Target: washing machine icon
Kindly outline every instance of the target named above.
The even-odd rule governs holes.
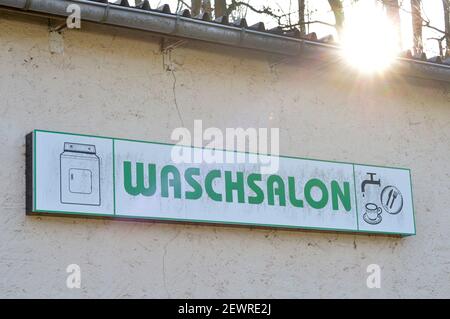
[[[60,156],[60,197],[61,203],[66,204],[88,205],[99,206],[101,203],[100,180],[100,159],[97,155],[95,145],[81,144],[78,143],[64,142],[64,150]]]

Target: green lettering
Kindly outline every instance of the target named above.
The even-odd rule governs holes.
[[[277,175],[270,175],[267,181],[268,200],[268,204],[270,205],[274,205],[275,201],[274,196],[277,195],[279,199],[279,205],[282,206],[286,206],[285,192],[285,188],[284,183],[281,177]],[[275,185],[276,183],[276,187],[274,187]]]
[[[305,199],[310,206],[316,209],[320,209],[324,208],[327,204],[329,195],[326,186],[321,180],[317,179],[310,179],[306,184],[304,190]],[[321,191],[321,199],[317,201],[313,198],[311,193],[313,187],[318,187]]]
[[[299,207],[299,208],[303,207],[303,200],[299,199],[296,198],[295,181],[294,177],[288,177],[289,198],[290,203],[295,207]]]
[[[244,184],[243,172],[236,172],[236,182],[232,182],[232,172],[230,171],[225,171],[225,181],[226,197],[226,201],[229,202],[233,202],[233,190],[237,191],[238,197],[238,202],[241,203],[245,203]]]
[[[191,186],[193,190],[191,191],[186,191],[185,193],[186,199],[190,199],[192,200],[199,199],[202,195],[202,188],[199,182],[192,177],[195,176],[199,176],[200,174],[200,169],[198,168],[188,168],[185,172],[184,176],[187,183]]]
[[[140,194],[144,196],[151,196],[155,194],[156,188],[156,168],[155,164],[149,164],[148,167],[148,185],[147,189],[144,184],[144,167],[143,163],[136,163],[136,187],[132,186],[132,181],[131,162],[126,160],[123,164],[124,172],[124,187],[127,193],[133,196],[136,196]]]
[[[161,171],[161,196],[164,197],[169,197],[169,186],[173,187],[174,193],[174,198],[181,198],[181,187],[180,174],[178,170],[175,166],[171,165],[165,165]],[[173,177],[169,179],[169,174]]]
[[[344,188],[344,192],[339,186],[339,183],[336,181],[334,179],[331,183],[332,205],[333,210],[339,210],[339,206],[338,199],[340,200],[346,211],[350,211],[351,209],[350,185],[347,181],[343,183]]]
[[[262,179],[262,175],[261,174],[253,173],[255,174],[250,174],[247,179],[247,183],[249,187],[255,194],[255,196],[249,196],[247,201],[251,204],[260,204],[264,202],[264,193],[260,187],[254,182],[263,180]]]
[[[206,175],[205,180],[205,188],[206,192],[211,199],[215,201],[222,201],[222,196],[220,193],[216,193],[213,189],[212,184],[214,179],[222,177],[221,176],[221,171],[219,170],[212,170]]]

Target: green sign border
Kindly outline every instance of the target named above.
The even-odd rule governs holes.
[[[356,188],[355,189],[355,206],[357,225],[357,229],[345,229],[313,227],[304,226],[282,225],[265,224],[238,222],[188,219],[171,218],[116,215],[115,173],[115,140],[171,146],[177,145],[176,144],[118,138],[84,134],[80,134],[36,129],[33,132],[32,144],[33,142],[32,151],[33,164],[32,171],[32,210],[27,212],[27,214],[48,215],[72,215],[95,218],[139,220],[175,222],[212,225],[250,226],[255,227],[286,229],[293,229],[332,232],[363,234],[396,235],[403,237],[416,235],[415,212],[412,187],[411,170],[407,168],[353,163],[340,161],[324,160],[290,156],[279,155],[278,157],[283,158],[307,160],[339,164],[353,165],[353,172],[354,186],[356,187],[355,178],[355,165],[406,170],[409,172],[411,191],[411,197],[413,213],[414,233],[386,232],[359,230],[358,209],[356,195]],[[37,192],[36,181],[37,172],[36,167],[36,157],[35,153],[37,148],[36,137],[37,132],[69,135],[76,136],[97,138],[108,139],[112,140],[113,168],[113,199],[114,215],[108,214],[95,214],[80,212],[54,211],[36,209],[37,205],[36,190]],[[239,153],[260,155],[259,153],[235,151],[230,152]],[[208,149],[207,147],[183,146],[184,147],[202,149]]]

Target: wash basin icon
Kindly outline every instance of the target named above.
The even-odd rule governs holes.
[[[95,145],[66,142],[64,144],[64,150],[60,155],[60,201],[64,204],[88,205],[99,206],[101,203],[100,180],[100,159],[97,155]]]

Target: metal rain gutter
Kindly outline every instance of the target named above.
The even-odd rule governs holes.
[[[338,46],[262,32],[248,29],[189,18],[183,16],[152,11],[144,11],[136,8],[119,6],[109,3],[104,3],[82,0],[0,0],[0,5],[32,13],[39,13],[65,17],[69,15],[67,8],[71,3],[79,6],[81,10],[81,20],[159,33],[164,35],[197,40],[278,54],[294,57],[299,56],[327,61],[340,59],[340,50]],[[413,76],[450,82],[450,66],[419,61],[399,58],[393,67],[393,72],[405,74]]]

